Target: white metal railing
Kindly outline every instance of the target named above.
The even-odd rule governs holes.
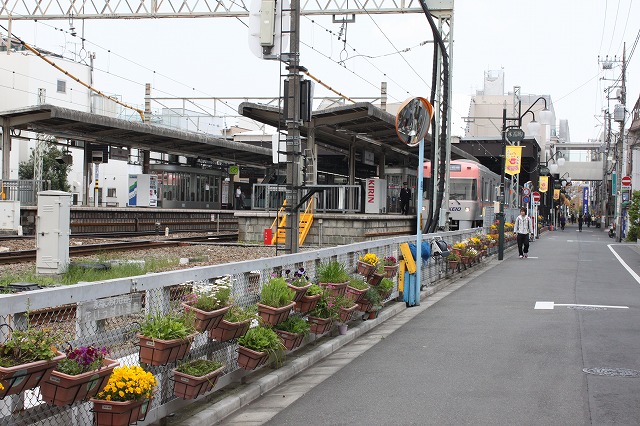
[[[314,196],[314,211],[324,213],[358,213],[363,211],[362,198],[362,187],[358,185],[316,185],[312,186],[307,186],[302,188],[302,196],[313,190],[318,192]],[[252,194],[252,210],[277,211],[282,205],[286,197],[286,187],[282,185],[270,184],[254,184]]]
[[[207,281],[229,275],[233,279],[233,302],[243,306],[257,302],[262,287],[276,271],[304,269],[313,280],[318,264],[332,259],[343,263],[354,272],[358,258],[368,252],[375,253],[378,257],[393,256],[399,259],[399,243],[416,241],[414,236],[401,236],[321,249],[295,254],[209,266],[96,282],[56,287],[14,294],[0,294],[0,323],[22,330],[27,324],[26,310],[30,311],[29,320],[33,327],[51,328],[64,332],[65,337],[72,346],[91,344],[110,347],[111,358],[119,360],[121,364],[138,365],[137,324],[148,313],[164,313],[180,308],[181,296],[189,289],[185,284]],[[37,389],[6,397],[0,401],[0,424],[28,424],[49,425],[72,424],[78,426],[93,425],[92,403],[86,402],[63,407],[50,406],[43,402]],[[188,356],[192,358],[205,357],[223,362],[226,366],[224,374],[217,383],[216,390],[238,380],[246,373],[237,367],[235,350],[237,346],[234,340],[222,343],[209,339],[206,333],[201,333],[195,339]],[[191,402],[174,397],[170,370],[174,365],[149,368],[156,377],[158,384],[149,415],[141,425],[153,423]],[[452,273],[441,259],[432,258],[428,263],[418,262],[422,269],[423,286],[431,285]],[[423,235],[424,240],[429,241],[437,234],[450,244],[484,231],[479,228],[467,230]],[[7,338],[7,328],[0,329],[0,341]],[[397,286],[388,301],[398,296]],[[311,342],[315,337],[309,337],[304,344]]]

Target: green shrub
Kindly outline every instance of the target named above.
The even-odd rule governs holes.
[[[259,352],[271,352],[285,349],[277,334],[270,328],[259,326],[258,327],[250,328],[245,335],[238,338],[238,344],[252,350]]]
[[[302,318],[297,316],[292,316],[275,326],[276,329],[284,331],[295,334],[308,334],[310,327],[308,322]]]
[[[179,313],[166,313],[168,314],[159,313],[149,314],[140,326],[140,334],[150,338],[165,340],[183,339],[195,332],[194,325],[194,317],[185,312]]]
[[[182,364],[176,368],[176,371],[185,374],[196,377],[201,377],[206,375],[224,366],[221,362],[210,360],[202,359],[198,359]]]
[[[295,295],[295,292],[289,288],[284,278],[280,277],[273,278],[266,284],[265,284],[261,292],[261,296],[260,303],[277,308],[285,306],[291,303]]]
[[[333,260],[326,263],[322,263],[318,266],[317,271],[317,278],[319,282],[324,283],[343,283],[349,281],[350,277],[345,268],[344,264],[334,260]]]

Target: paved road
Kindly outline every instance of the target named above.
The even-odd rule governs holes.
[[[313,425],[391,424],[410,425],[534,425],[640,424],[640,378],[625,377],[640,372],[640,277],[640,257],[635,244],[617,244],[600,229],[584,227],[582,233],[569,225],[565,231],[549,232],[532,244],[529,259],[521,260],[513,251],[495,266],[430,297],[418,307],[407,309],[278,388],[226,419],[222,424]],[[583,369],[592,369],[596,374],[588,374]]]

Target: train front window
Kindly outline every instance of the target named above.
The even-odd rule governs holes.
[[[473,200],[477,199],[477,181],[474,179],[450,179],[449,192],[449,198],[453,200]]]

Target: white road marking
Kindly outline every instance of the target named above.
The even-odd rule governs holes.
[[[633,271],[622,259],[615,251],[612,246],[614,245],[612,244],[608,244],[608,246],[611,251],[618,260],[636,281],[636,282],[640,284],[640,276]]]
[[[629,309],[629,306],[619,306],[599,305],[577,304],[557,304],[553,302],[537,301],[535,305],[534,309],[541,310],[553,310],[555,306],[564,307],[587,307],[600,308],[623,309]]]

